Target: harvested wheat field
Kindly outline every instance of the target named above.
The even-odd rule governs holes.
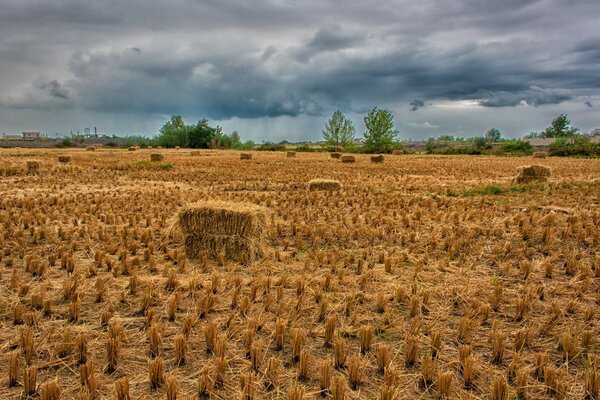
[[[514,185],[520,167],[532,164],[529,158],[400,155],[386,158],[385,163],[371,163],[369,155],[355,155],[356,163],[345,164],[327,154],[254,152],[250,158],[237,152],[190,152],[162,149],[166,161],[149,162],[150,150],[97,149],[94,153],[83,150],[0,150],[0,399],[14,399],[38,395],[45,399],[192,399],[421,399],[440,398],[485,399],[544,398],[597,399],[600,391],[600,337],[600,160],[549,158],[535,160],[553,171],[547,181]],[[205,220],[199,210],[179,224],[191,222],[187,233],[244,238],[226,252],[198,250],[199,258],[186,259],[185,232],[172,227],[182,209],[221,202],[248,204],[229,207],[214,220]],[[252,262],[243,263],[244,243],[260,239],[264,252]],[[338,191],[309,191],[308,181],[327,178],[341,183]],[[58,157],[70,156],[69,163],[60,163]]]

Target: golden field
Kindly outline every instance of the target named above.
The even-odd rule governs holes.
[[[553,158],[542,159],[459,156],[386,156],[384,163],[371,163],[369,155],[355,155],[356,163],[344,163],[325,154],[252,152],[251,160],[240,160],[240,152],[173,150],[62,150],[2,149],[0,161],[0,399],[40,396],[44,399],[210,398],[217,399],[417,399],[598,398],[600,387],[599,331],[600,291],[600,160]],[[248,264],[225,258],[186,260],[182,236],[172,225],[179,208],[200,199],[253,203],[267,209],[265,257]],[[514,186],[517,168],[531,163],[551,167],[552,175],[547,183]],[[343,188],[332,191],[307,190],[311,179],[338,179]],[[150,162],[150,153],[163,153],[163,161]]]

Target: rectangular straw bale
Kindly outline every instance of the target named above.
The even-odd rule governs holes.
[[[262,255],[265,236],[266,212],[264,208],[253,204],[245,203],[237,203],[211,200],[213,201],[203,201],[189,205],[180,210],[178,217],[178,223],[185,237],[186,255],[190,258],[197,258],[202,250],[206,250],[210,257],[216,257],[221,250],[228,259],[238,260],[241,256],[250,261]]]
[[[345,155],[341,157],[342,164],[343,163],[354,163],[356,160],[354,156],[350,155]]]
[[[384,161],[384,156],[382,155],[376,155],[372,156],[371,155],[370,159],[372,163],[383,163]]]
[[[241,153],[240,155],[240,159],[243,160],[248,160],[252,159],[252,154],[250,153]]]
[[[26,162],[27,172],[29,174],[38,174],[40,170],[41,162],[36,160],[29,160]]]
[[[58,161],[62,163],[67,163],[71,161],[71,157],[66,155],[62,155],[58,156]]]
[[[160,153],[152,153],[150,156],[151,161],[156,162],[158,162],[164,160],[164,155]]]
[[[294,151],[288,151],[286,155],[289,158],[294,157],[296,156],[296,152]]]
[[[338,159],[342,156],[342,153],[336,152],[334,152],[330,154],[331,158]]]
[[[308,182],[308,187],[309,191],[332,190],[341,190],[341,184],[338,180],[322,179],[313,179]]]
[[[533,165],[531,166],[524,166],[519,169],[519,175],[515,178],[516,183],[526,183],[534,181],[543,182],[547,181],[551,174],[550,168],[540,165]]]

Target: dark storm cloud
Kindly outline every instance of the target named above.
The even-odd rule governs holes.
[[[523,104],[538,106],[598,95],[600,87],[600,31],[595,17],[600,11],[598,1],[522,0],[501,1],[453,0],[440,5],[388,0],[375,7],[369,2],[267,0],[262,2],[177,0],[173,2],[145,0],[86,2],[71,0],[49,2],[38,0],[0,1],[0,109],[58,107],[117,113],[167,115],[176,113],[204,116],[214,119],[315,115],[325,115],[338,108],[350,112],[363,112],[375,105],[390,107],[409,103],[413,112],[432,101],[474,100],[484,107],[514,107]]]
[[[45,92],[51,97],[63,99],[69,99],[69,93],[67,89],[62,86],[58,81],[54,80],[49,82],[38,85],[40,89]]]
[[[410,111],[415,111],[425,106],[425,104],[422,100],[416,99],[410,102],[411,107]]]

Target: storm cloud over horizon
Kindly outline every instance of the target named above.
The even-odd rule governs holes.
[[[596,0],[508,0],[503,2],[470,0],[366,2],[275,0],[252,2],[228,0],[190,1],[137,0],[85,2],[73,0],[0,0],[0,133],[32,129],[62,133],[97,125],[101,132],[123,134],[153,134],[171,114],[181,114],[190,122],[204,118],[220,123],[227,130],[238,129],[244,138],[263,139],[316,140],[326,119],[338,108],[350,116],[362,133],[361,116],[376,105],[391,110],[402,136],[415,138],[442,133],[474,135],[494,126],[513,136],[544,128],[555,114],[565,112],[583,131],[600,127],[596,104],[600,104],[600,3]]]

